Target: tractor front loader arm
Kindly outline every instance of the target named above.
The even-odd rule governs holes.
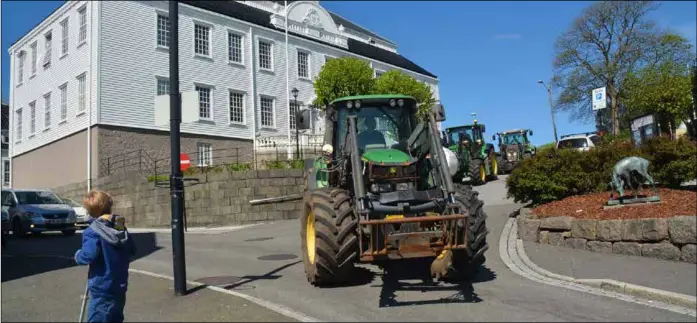
[[[357,139],[357,128],[356,115],[348,116],[349,145],[350,144],[349,150],[352,173],[354,193],[358,203],[359,210],[362,211],[366,209],[365,199],[366,193],[361,165],[360,154]]]
[[[434,158],[431,159],[435,162],[435,170],[441,178],[441,182],[444,183],[448,198],[450,203],[455,203],[454,194],[455,194],[455,190],[452,178],[446,170],[447,166],[447,161],[443,151],[441,140],[437,139],[439,133],[436,124],[435,118],[433,113],[429,113],[429,123],[428,121],[429,130],[428,134],[431,142],[431,154]]]

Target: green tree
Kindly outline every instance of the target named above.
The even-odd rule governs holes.
[[[418,114],[419,118],[425,119],[428,111],[432,108],[435,103],[435,99],[431,87],[425,83],[418,81],[414,78],[397,70],[390,70],[381,75],[376,81],[372,92],[378,94],[400,94],[414,97],[420,105]]]
[[[331,101],[344,96],[359,95],[371,93],[374,85],[373,70],[366,61],[351,57],[344,57],[340,58],[334,58],[327,61],[320,71],[313,85],[316,97],[312,104],[323,110]]]
[[[590,106],[592,89],[605,86],[610,103],[608,107],[612,132],[616,136],[620,130],[620,109],[622,105],[619,101],[622,96],[627,75],[638,68],[654,65],[669,58],[674,61],[683,56],[685,42],[678,36],[658,30],[653,22],[648,19],[648,14],[658,8],[657,4],[651,1],[604,1],[594,3],[584,10],[567,31],[559,36],[555,44],[554,76],[553,83],[562,90],[557,101],[556,109],[570,111],[572,120],[590,121],[595,115]]]

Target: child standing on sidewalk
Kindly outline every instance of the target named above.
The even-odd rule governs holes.
[[[88,286],[90,297],[88,311],[88,322],[123,322],[127,288],[130,257],[135,254],[135,245],[125,226],[125,219],[117,215],[111,214],[113,201],[108,193],[98,190],[92,190],[85,196],[83,204],[91,218],[89,227],[83,231],[82,247],[76,252],[74,258],[79,265],[89,265]]]

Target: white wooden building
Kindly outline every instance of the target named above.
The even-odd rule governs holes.
[[[68,1],[10,47],[11,64],[10,95],[12,182],[14,187],[52,187],[98,177],[122,165],[142,168],[144,163],[169,156],[169,127],[155,125],[155,97],[169,92],[169,22],[167,1]],[[436,76],[397,53],[397,46],[391,41],[326,10],[316,1],[288,1],[287,9],[282,1],[180,1],[179,17],[180,91],[199,91],[200,120],[182,126],[181,151],[190,154],[194,163],[205,164],[216,158],[216,151],[272,143],[283,145],[294,139],[289,111],[293,100],[288,89],[298,88],[298,105],[305,106],[314,99],[312,81],[326,60],[334,57],[353,56],[369,62],[377,74],[395,68],[432,86],[438,100],[438,80]],[[288,18],[288,46],[285,33],[286,13]],[[322,122],[317,122],[316,133],[321,133]]]

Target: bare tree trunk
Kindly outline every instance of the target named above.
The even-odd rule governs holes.
[[[614,92],[614,89],[610,88],[609,95],[611,103],[611,109],[612,129],[613,135],[617,136],[619,134],[620,128],[618,112],[618,107],[616,95]]]

